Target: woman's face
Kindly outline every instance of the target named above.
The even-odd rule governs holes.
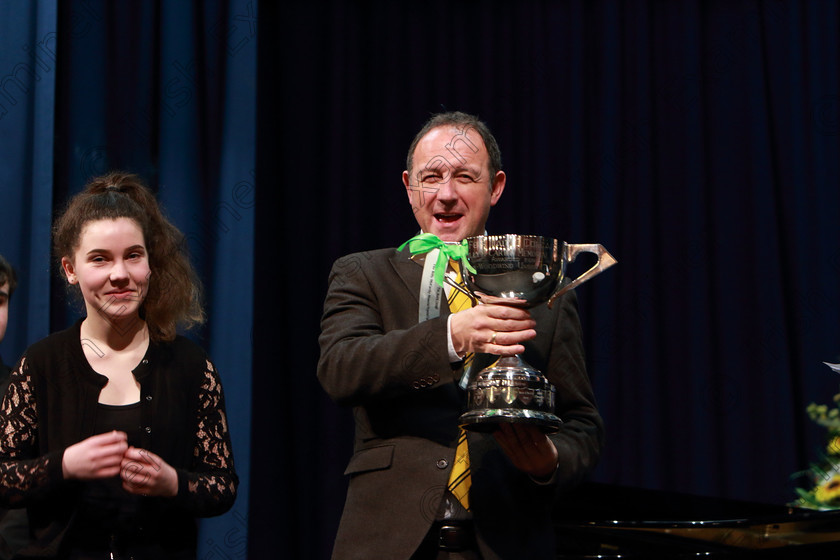
[[[78,245],[71,258],[62,257],[62,265],[70,284],[79,284],[85,303],[88,319],[103,318],[113,326],[124,324],[137,319],[139,309],[146,295],[150,274],[148,255],[142,230],[137,222],[129,218],[94,220],[86,223],[81,232]]]

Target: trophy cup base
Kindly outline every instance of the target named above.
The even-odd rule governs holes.
[[[459,419],[459,426],[466,430],[484,433],[491,433],[499,429],[499,424],[504,422],[522,424],[529,424],[537,427],[544,433],[549,434],[558,432],[563,421],[554,414],[540,411],[520,409],[502,408],[504,409],[485,409],[478,411],[465,412]]]
[[[481,371],[468,385],[468,410],[459,419],[459,425],[467,430],[489,433],[498,429],[498,424],[503,422],[529,424],[537,426],[545,433],[552,433],[559,430],[561,419],[553,413],[554,407],[555,389],[539,371],[531,367],[517,355],[500,358],[490,366]]]

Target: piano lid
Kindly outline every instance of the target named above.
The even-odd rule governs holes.
[[[786,506],[698,496],[688,494],[595,483],[585,483],[565,496],[554,511],[559,547],[559,558],[691,558],[695,557],[758,558],[780,558],[793,553],[802,554],[840,552],[840,511],[821,512]]]

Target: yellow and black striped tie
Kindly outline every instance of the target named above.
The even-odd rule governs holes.
[[[459,428],[459,436],[455,459],[447,487],[450,492],[455,496],[465,509],[469,512],[469,489],[471,485],[470,464],[466,433],[463,428]],[[452,287],[447,298],[450,310],[453,313],[472,307],[473,301],[466,293]],[[456,273],[456,282],[459,286],[463,286],[460,268],[457,261],[451,260],[450,264]],[[469,352],[464,358],[464,370],[468,371],[474,355]]]

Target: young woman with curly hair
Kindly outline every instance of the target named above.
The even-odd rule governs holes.
[[[94,179],[72,199],[54,226],[54,247],[63,278],[83,300],[87,315],[70,328],[41,340],[27,350],[15,368],[0,410],[0,505],[28,508],[32,542],[19,553],[22,557],[170,559],[196,558],[196,517],[217,515],[229,510],[235,499],[237,483],[221,384],[215,368],[200,346],[175,333],[177,327],[203,323],[199,283],[187,256],[181,233],[165,218],[152,192],[133,174],[113,173]]]

